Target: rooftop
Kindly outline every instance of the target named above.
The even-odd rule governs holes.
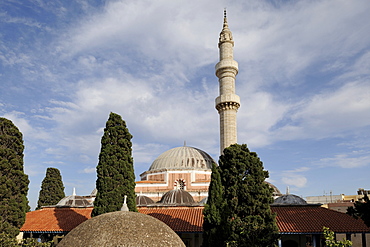
[[[286,234],[303,233],[321,233],[324,225],[337,233],[355,233],[366,232],[370,233],[370,228],[367,227],[361,219],[357,220],[346,214],[325,208],[316,206],[271,206],[272,211],[277,214],[277,222],[280,233]],[[26,213],[26,223],[22,226],[21,231],[26,232],[65,232],[70,231],[76,226],[90,218],[92,207],[88,208],[46,208]],[[164,222],[176,232],[202,232],[203,216],[203,206],[197,206],[195,207],[142,207],[138,209],[140,213],[150,215]]]

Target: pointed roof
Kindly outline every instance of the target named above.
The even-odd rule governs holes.
[[[224,11],[224,17],[223,28],[220,34],[219,41],[219,47],[221,43],[228,42],[232,42],[230,43],[234,44],[232,33],[229,28],[228,25],[226,13],[226,8]]]

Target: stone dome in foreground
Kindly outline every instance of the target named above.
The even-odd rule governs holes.
[[[215,163],[211,156],[205,152],[199,149],[192,147],[183,146],[181,147],[177,147],[169,150],[163,153],[155,159],[148,171],[170,170],[193,169],[199,169],[208,170],[212,169],[212,163]]]
[[[145,247],[149,246],[154,247],[171,246],[176,247],[180,246],[185,247],[185,245],[180,238],[171,228],[161,221],[151,216],[135,212],[121,211],[103,214],[92,218],[84,222],[68,233],[58,245],[58,247],[79,247],[124,246],[138,246]]]

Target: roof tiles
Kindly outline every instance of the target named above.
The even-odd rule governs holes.
[[[53,208],[43,208],[39,210],[34,211],[26,213],[26,220],[24,224],[20,230],[24,232],[63,232],[70,231],[77,226],[86,220],[91,218],[91,213],[94,207],[84,208],[72,208],[66,207],[60,208],[51,207]]]
[[[162,221],[167,224],[170,228],[176,232],[202,232],[203,218],[203,207],[170,207],[166,208],[160,207],[154,208],[139,208],[139,212],[152,216]]]
[[[294,207],[281,206],[283,207],[272,206],[272,211],[277,214],[276,220],[280,233],[287,234],[310,233],[321,233],[324,225],[337,233],[351,233],[370,232],[370,228],[367,227],[362,220],[357,220],[346,214],[321,207],[299,206]],[[45,208],[27,213],[25,223],[21,229],[24,232],[65,232],[70,231],[75,227],[90,218],[91,213],[93,208]],[[138,209],[140,213],[150,215],[162,221],[172,228],[176,232],[202,232],[203,216],[203,207],[142,207]]]
[[[322,232],[323,226],[329,227],[333,232],[339,233],[370,232],[370,228],[367,227],[362,220],[357,220],[346,214],[336,211],[321,207],[304,206],[288,206],[283,207],[271,207],[272,211],[277,214],[276,218],[280,232],[285,233],[317,233]]]

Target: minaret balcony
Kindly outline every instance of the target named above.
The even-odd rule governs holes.
[[[225,95],[221,95],[216,98],[215,101],[216,106],[223,103],[228,102],[233,102],[239,105],[240,105],[240,97],[238,95],[234,94],[227,94]]]
[[[219,78],[222,77],[222,73],[227,72],[231,72],[237,75],[238,71],[238,63],[234,60],[222,60],[216,64],[215,68],[216,72],[216,76]]]

